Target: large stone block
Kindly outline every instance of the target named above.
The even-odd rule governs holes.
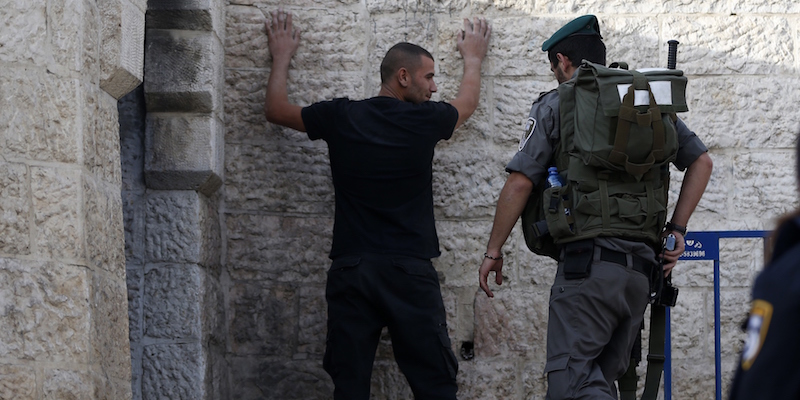
[[[144,333],[148,338],[196,341],[200,342],[204,335],[202,320],[205,309],[203,300],[206,294],[206,274],[204,270],[196,265],[186,264],[159,264],[147,266],[145,273],[143,303]]]
[[[106,93],[94,88],[89,88],[82,93],[85,100],[84,115],[86,119],[84,123],[83,148],[83,162],[87,169],[98,178],[119,187],[121,181],[121,160],[120,149],[121,143],[120,126],[117,100]]]
[[[95,398],[95,382],[93,382],[91,376],[85,372],[61,369],[45,370],[44,381],[42,385],[43,399],[84,399]]]
[[[144,320],[143,316],[144,290],[144,266],[128,263],[126,270],[126,280],[128,308],[129,334],[129,339],[132,348],[136,345],[140,345],[144,334]]]
[[[662,23],[664,37],[675,39],[682,43],[677,58],[677,63],[683,70],[692,75],[768,74],[792,74],[796,64],[793,42],[784,39],[792,33],[790,23],[784,16],[774,15],[759,16],[749,15],[709,16],[674,15],[668,14]]]
[[[529,398],[521,395],[518,391],[519,386],[518,381],[521,367],[517,361],[509,358],[480,358],[476,357],[473,361],[460,363],[457,379],[459,387],[458,395],[460,399],[469,400],[499,400]],[[386,399],[392,399],[389,395]],[[542,392],[540,396],[544,397]],[[540,397],[532,397],[537,399]]]
[[[220,39],[212,33],[191,31],[148,29],[145,47],[147,66],[145,70],[145,95],[148,112],[185,112],[202,113],[221,112],[222,108],[220,93],[223,77],[221,60],[224,54]]]
[[[225,137],[228,144],[236,142],[259,143],[287,142],[292,143],[309,143],[308,136],[304,133],[267,123],[264,113],[265,92],[268,70],[258,69],[227,69],[226,73],[225,108]],[[340,73],[331,71],[317,72],[296,71],[291,69],[287,88],[290,101],[303,106],[316,102],[341,97],[348,97],[354,100],[377,94],[377,90],[369,91],[365,89],[363,73],[347,72]],[[326,145],[320,141],[316,141],[315,145],[321,147]],[[372,75],[379,76],[376,69]]]
[[[794,76],[776,75],[768,75],[756,79],[735,75],[690,77],[687,92],[687,99],[691,112],[681,115],[689,127],[697,133],[710,148],[725,149],[790,148],[794,146],[800,124],[800,117],[793,109],[792,104],[800,100],[800,80]]]
[[[90,266],[98,270],[103,270],[117,277],[119,281],[123,281],[125,277],[125,234],[123,224],[123,210],[122,201],[117,187],[103,182],[97,182],[89,176],[84,176],[83,183],[84,214],[83,219],[86,235],[86,259]]]
[[[331,245],[333,218],[298,218],[251,214],[228,214],[226,218],[227,228],[227,264],[231,280],[273,280],[278,282],[305,283],[320,283],[325,281],[330,262],[328,258]]]
[[[43,2],[15,1],[6,3],[0,9],[0,20],[6,21],[0,29],[0,35],[3,39],[3,45],[0,49],[0,61],[12,63],[20,63],[42,65],[46,62],[49,50],[47,35],[47,4]]]
[[[80,130],[81,109],[78,105],[83,103],[80,97],[81,84],[76,80],[62,79],[39,68],[10,68],[0,73],[0,127],[4,133],[0,139],[4,142],[0,152],[5,157],[30,159],[47,162],[77,163],[80,156],[80,135],[75,134]]]
[[[214,251],[207,242],[207,232],[210,228],[209,224],[218,223],[215,216],[209,215],[209,210],[206,204],[207,198],[193,191],[154,191],[147,194],[145,223],[146,227],[145,246],[146,262],[164,262],[197,263],[205,266],[216,265],[216,261],[212,259]]]
[[[4,399],[27,400],[34,400],[36,393],[36,375],[34,369],[30,367],[14,365],[0,365],[0,398]]]
[[[297,341],[298,317],[298,299],[299,295],[296,289],[284,284],[244,283],[239,283],[231,286],[229,296],[228,325],[229,329],[230,351],[237,356],[249,355],[270,356],[277,356],[289,359],[294,354]]]
[[[101,36],[102,50],[100,58],[101,67],[100,87],[116,99],[120,98],[138,86],[142,81],[144,73],[144,66],[145,16],[144,11],[128,0],[108,0],[97,3],[102,24],[101,29]]]
[[[759,229],[772,220],[792,210],[797,205],[796,182],[794,150],[785,150],[780,152],[766,151],[755,151],[744,153],[737,153],[733,160],[734,170],[734,189],[732,193],[734,198],[734,207],[732,215],[739,216],[748,216],[751,229]]]
[[[297,345],[293,359],[321,360],[325,350],[325,342],[327,330],[327,304],[325,300],[325,287],[321,284],[309,285],[301,287],[298,292],[299,302]]]
[[[254,357],[231,357],[231,365],[232,387],[231,398],[240,399],[293,400],[326,399],[331,398],[333,391],[333,385],[330,379],[323,369],[319,360],[277,360]]]
[[[489,298],[481,291],[476,291],[475,298],[475,359],[518,357],[537,359],[541,361],[545,360],[545,347],[548,312],[549,286],[538,290],[530,291],[515,290],[495,291],[495,298]]]
[[[0,211],[0,253],[24,255],[30,253],[31,238],[30,234],[31,220],[30,216],[31,206],[30,187],[28,183],[28,168],[23,164],[16,164],[0,162]]]
[[[33,204],[33,212],[35,235],[35,244],[34,253],[51,258],[76,260],[85,257],[85,242],[84,238],[85,226],[82,222],[84,217],[81,213],[81,174],[79,170],[60,167],[34,167],[30,168]]]
[[[223,28],[225,8],[223,2],[215,0],[148,0],[147,5],[147,29],[168,29],[222,32]]]
[[[65,0],[51,2],[47,8],[47,26],[49,46],[55,64],[47,66],[56,73],[66,75],[68,71],[79,71],[83,65],[82,38],[83,34],[82,25],[85,21],[84,8],[87,4],[82,0]]]
[[[224,144],[222,124],[213,115],[191,114],[172,114],[150,113],[146,117],[147,124],[145,135],[145,160],[144,164],[145,182],[149,188],[163,190],[196,190],[207,195],[216,191],[222,183]]]
[[[146,124],[146,112],[144,100],[144,87],[141,85],[118,101],[119,126],[119,141],[121,157],[122,190],[141,193],[145,191],[144,170],[144,162],[145,150],[144,143]]]
[[[78,266],[60,263],[47,263],[0,258],[0,357],[7,359],[25,359],[52,362],[89,363],[91,341],[90,281],[86,269]]]
[[[94,319],[93,326],[94,330],[92,339],[93,355],[97,368],[103,371],[103,379],[106,385],[114,386],[114,380],[122,381],[131,378],[131,359],[129,335],[128,304],[127,297],[126,280],[119,280],[117,276],[103,272],[94,272],[93,277],[93,306],[92,315]],[[130,386],[126,384],[126,389],[130,390]]]
[[[273,144],[239,144],[226,146],[226,179],[225,192],[226,202],[229,208],[243,210],[257,210],[304,213],[303,214],[331,215],[333,211],[333,190],[327,153],[327,149],[315,145],[298,145],[281,141]]]
[[[145,398],[152,396],[157,398],[180,399],[206,399],[204,382],[207,363],[201,342],[194,342],[179,344],[154,344],[145,347],[142,362],[143,371],[142,382],[142,392]]]

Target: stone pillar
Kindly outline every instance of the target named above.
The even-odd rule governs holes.
[[[7,22],[0,29],[0,221],[0,398],[29,399],[69,398],[86,399],[131,399],[130,362],[126,305],[124,247],[117,99],[142,82],[145,0],[73,1],[52,0],[46,1],[6,2],[0,11],[0,19]]]
[[[131,118],[125,143],[129,143],[126,203],[126,227],[128,234],[128,281],[134,399],[162,398],[210,399],[227,398],[227,369],[224,359],[225,333],[220,278],[220,233],[218,189],[222,182],[222,105],[220,94],[223,55],[221,33],[224,28],[220,0],[208,1],[170,1],[150,2],[146,17],[145,78],[141,90],[127,100]]]

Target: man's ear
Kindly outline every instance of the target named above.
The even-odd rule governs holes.
[[[559,61],[559,66],[562,70],[563,71],[567,71],[569,67],[573,67],[573,65],[570,59],[561,53],[557,53],[556,56]]]
[[[400,86],[404,88],[408,87],[410,83],[410,79],[411,79],[410,73],[406,68],[402,67],[398,70],[397,75],[397,79]]]

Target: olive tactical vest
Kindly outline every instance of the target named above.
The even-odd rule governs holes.
[[[644,241],[656,249],[660,247],[660,233],[666,220],[669,173],[668,163],[675,159],[678,149],[676,113],[688,111],[685,96],[687,80],[682,71],[673,69],[628,70],[624,63],[621,68],[610,68],[584,60],[576,77],[558,86],[561,138],[556,147],[554,162],[564,183],[562,187],[545,188],[541,184],[535,188],[523,213],[523,230],[528,247],[536,253],[557,258],[559,245],[584,239],[605,236]]]

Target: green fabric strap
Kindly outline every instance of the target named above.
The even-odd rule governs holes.
[[[642,396],[642,400],[655,400],[658,394],[660,381],[665,359],[665,331],[666,307],[652,303],[651,308],[650,330],[649,345],[649,353],[647,357],[648,361],[644,392]]]

